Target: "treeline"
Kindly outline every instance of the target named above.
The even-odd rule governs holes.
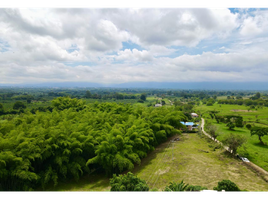
[[[155,95],[159,97],[168,97],[166,96],[180,97],[186,99],[195,98],[200,100],[217,97],[218,96],[234,96],[238,97],[249,96],[253,95],[257,92],[251,91],[226,91],[202,90],[191,90],[169,89],[152,89],[130,88],[103,88],[105,87],[97,88],[92,87],[90,88],[28,88],[22,88],[6,87],[4,88],[0,88],[0,100],[12,100],[12,98],[18,100],[47,100],[51,100],[52,98],[59,97],[69,96],[73,98],[85,98],[86,92],[89,91],[94,99],[110,98],[121,99],[129,99],[140,98],[136,96],[143,93],[148,96],[151,95]],[[267,98],[267,94],[263,92],[261,96]]]
[[[92,94],[91,93],[88,89],[84,97],[86,98],[101,99],[102,99],[106,100],[109,99],[138,99],[140,95],[129,94],[125,93],[121,93],[115,92],[113,93],[107,92],[104,94],[100,94],[96,93]]]
[[[64,181],[73,179],[78,180],[84,174],[90,173],[97,169],[103,170],[108,175],[117,174],[125,170],[132,170],[135,164],[139,164],[143,158],[159,144],[167,140],[167,138],[175,134],[180,134],[179,128],[183,126],[180,121],[185,120],[186,116],[180,111],[175,110],[171,107],[162,107],[158,108],[146,107],[134,107],[129,104],[103,103],[97,103],[86,105],[84,101],[67,97],[60,97],[52,101],[53,110],[48,112],[24,113],[9,121],[0,122],[0,190],[9,191],[30,190],[34,190],[45,187],[52,184],[56,185],[60,181]]]
[[[263,106],[268,107],[268,100],[260,99],[255,100],[249,99],[236,99],[238,100],[232,99],[227,99],[225,100],[218,100],[218,104],[233,104],[237,105],[254,106]]]

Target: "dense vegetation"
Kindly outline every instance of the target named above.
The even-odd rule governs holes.
[[[180,134],[179,130],[182,126],[179,121],[199,121],[200,118],[192,119],[190,113],[196,111],[199,115],[204,113],[201,108],[205,108],[207,122],[211,121],[209,131],[213,138],[218,138],[222,141],[230,141],[231,136],[246,133],[248,141],[250,137],[258,137],[261,148],[267,143],[267,128],[256,128],[255,122],[265,126],[265,119],[254,115],[256,120],[246,129],[244,125],[250,122],[249,118],[228,112],[224,114],[223,109],[228,104],[245,107],[247,111],[267,106],[268,98],[267,93],[262,93],[251,91],[207,91],[148,89],[80,88],[0,88],[0,190],[33,190],[43,188],[52,184],[57,185],[59,181],[72,180],[79,180],[81,176],[93,172],[98,169],[109,176],[133,169],[136,164],[140,164],[142,159],[158,145],[165,141],[174,134]],[[223,135],[220,131],[226,128],[235,134]],[[155,108],[154,103],[161,103],[163,107]],[[253,158],[249,148],[247,154],[252,160]],[[193,190],[200,187],[193,186]],[[266,155],[264,161],[268,162]],[[266,164],[261,166],[267,168]],[[253,111],[248,113],[253,115]]]
[[[139,164],[142,158],[146,157],[147,153],[153,150],[155,146],[167,140],[168,137],[181,132],[178,129],[183,126],[178,122],[186,118],[181,111],[177,111],[170,107],[153,108],[141,107],[135,107],[129,104],[103,103],[96,103],[87,105],[81,100],[60,97],[52,101],[53,108],[52,112],[37,112],[34,114],[27,112],[16,117],[11,120],[0,123],[0,190],[24,190],[35,189],[39,186],[44,188],[47,184],[52,183],[57,184],[59,180],[73,179],[78,180],[83,174],[91,172],[98,168],[101,168],[109,175],[127,170],[132,170],[135,164]]]
[[[121,175],[115,176],[117,175],[113,175],[113,178],[110,179],[110,184],[111,188],[110,191],[149,191],[149,187],[146,183],[145,180],[143,180],[139,178],[130,172],[126,173],[128,174]],[[191,185],[187,184],[182,180],[182,181],[177,183],[173,181],[174,182],[171,182],[165,187],[164,191],[169,192],[173,192],[192,191],[198,191],[207,190],[207,188],[202,186],[196,185]],[[217,186],[213,188],[213,190],[222,191],[222,190],[227,191],[241,191],[237,185],[233,182],[229,180],[223,180],[219,182]],[[152,191],[156,191],[158,190],[152,189]]]

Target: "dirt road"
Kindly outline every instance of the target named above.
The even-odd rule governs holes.
[[[257,172],[267,183],[268,181],[268,172],[260,167],[251,162],[244,162],[244,164],[248,166],[250,168]],[[224,148],[225,149],[231,153],[232,153],[232,150],[229,149],[229,147],[225,146],[219,141],[216,139],[214,140],[209,134],[204,131],[204,127],[205,121],[202,117],[201,119],[202,121],[201,125],[201,129],[204,134],[208,137],[215,141],[216,142],[221,144]]]
[[[209,135],[209,134],[204,131],[204,127],[205,121],[202,117],[201,119],[202,121],[201,125],[201,129],[204,134],[208,137],[215,141],[216,142],[222,145],[227,152],[228,150],[231,154],[232,152],[233,151],[228,148],[230,147],[225,146],[219,141],[216,139],[215,139]]]

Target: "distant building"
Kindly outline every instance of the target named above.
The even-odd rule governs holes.
[[[155,107],[162,107],[162,104],[155,104]]]
[[[192,126],[194,125],[194,122],[183,122],[181,121],[180,123],[186,126],[188,130],[192,130]]]
[[[195,113],[191,113],[191,117],[193,118],[197,118],[199,116]]]

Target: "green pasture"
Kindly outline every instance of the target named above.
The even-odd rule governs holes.
[[[208,111],[212,111],[214,110],[221,111],[217,114],[220,115],[235,115],[242,116],[244,121],[248,123],[253,124],[260,126],[268,126],[268,107],[260,107],[255,109],[251,109],[247,106],[242,105],[238,105],[218,104],[216,103],[212,106],[200,105],[194,107],[195,112],[199,112],[200,113],[205,117],[209,117]]]
[[[243,135],[247,137],[247,143],[242,147],[238,149],[238,153],[246,157],[251,161],[257,165],[268,171],[268,145],[261,145],[257,136],[251,136],[250,132],[246,127],[240,128],[235,127],[234,131],[229,129],[224,123],[217,123],[215,119],[212,120],[208,112],[208,111],[212,110],[216,110],[220,111],[217,115],[229,115],[233,114],[238,115],[243,117],[243,120],[252,125],[267,127],[268,125],[268,108],[266,107],[259,108],[252,110],[248,111],[248,107],[241,105],[223,105],[215,104],[212,106],[205,106],[207,105],[196,106],[194,110],[202,112],[202,117],[204,117],[207,123],[209,121],[218,127],[218,131],[220,134],[217,139],[221,141],[224,134],[232,133],[239,134]],[[268,144],[268,136],[261,137],[265,143]],[[231,110],[243,110],[235,112]]]

